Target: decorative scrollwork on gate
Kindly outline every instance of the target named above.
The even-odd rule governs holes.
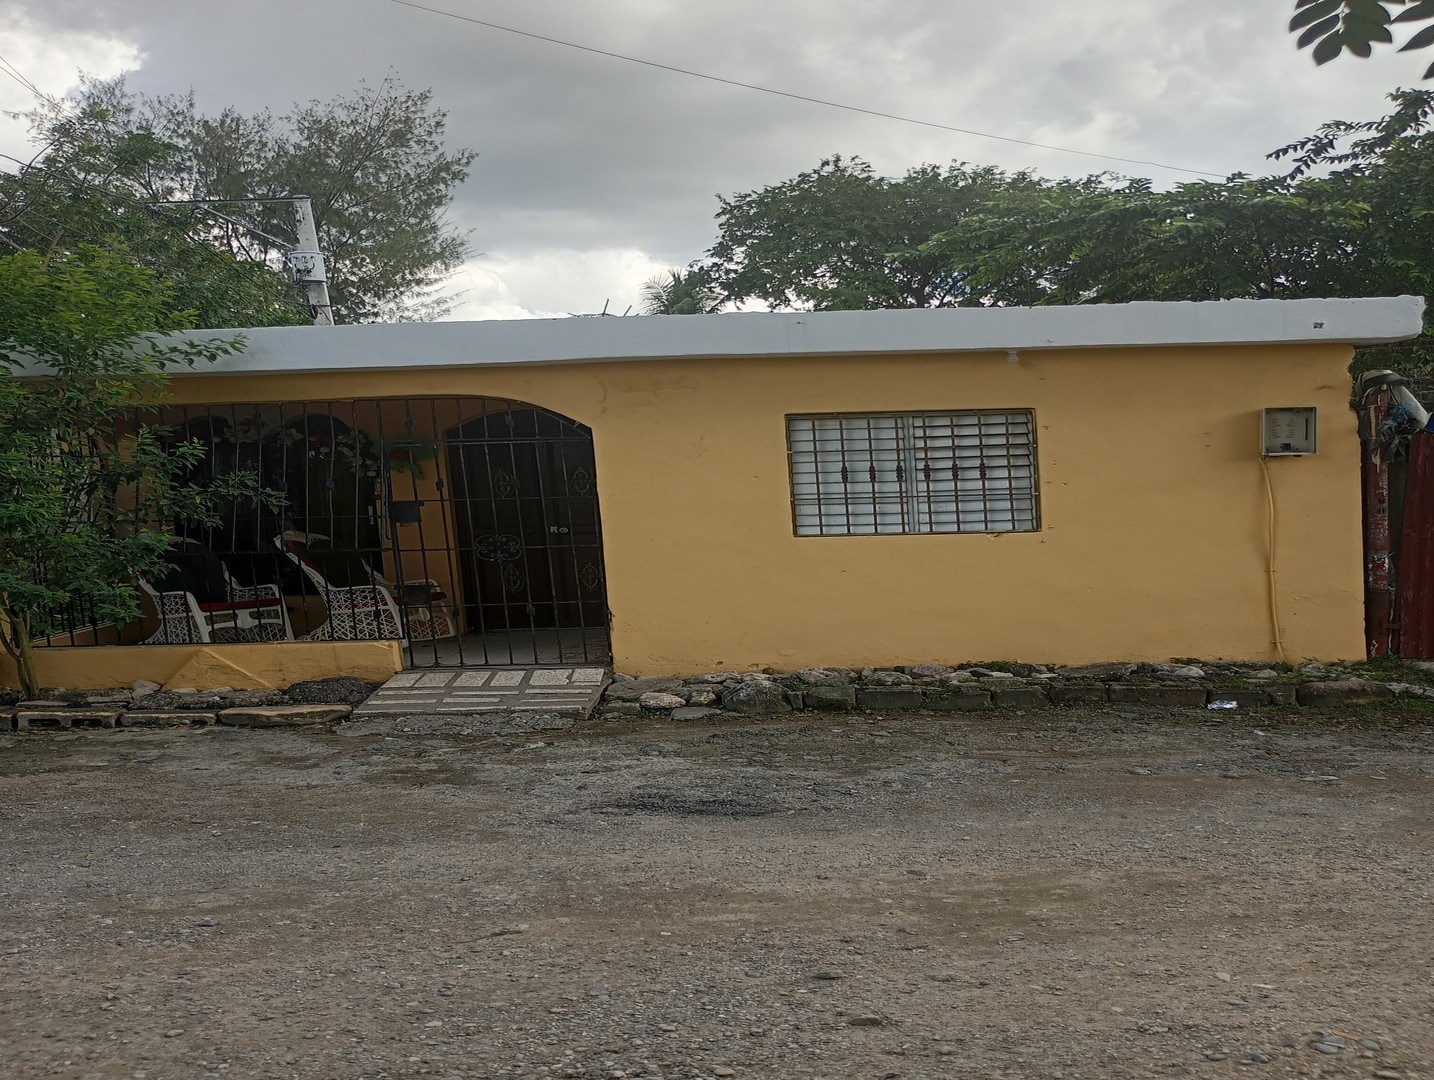
[[[568,484],[571,495],[586,496],[593,493],[593,476],[587,469],[579,467],[569,475]]]
[[[501,469],[492,469],[489,475],[492,493],[496,498],[503,499],[512,497],[518,493],[518,483],[515,477]]]
[[[578,581],[582,591],[591,593],[598,590],[602,583],[602,575],[595,561],[587,560],[579,567]]]
[[[507,593],[520,593],[524,590],[526,582],[523,572],[519,564],[515,562],[508,562],[503,565],[502,574],[504,588]]]
[[[506,562],[520,558],[524,549],[521,540],[516,536],[509,534],[488,534],[478,538],[474,550],[479,559]]]

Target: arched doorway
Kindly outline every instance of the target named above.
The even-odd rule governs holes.
[[[456,533],[464,626],[482,642],[482,656],[463,657],[467,663],[542,662],[606,662],[611,656],[592,430],[553,411],[519,402],[485,400],[482,413],[446,431],[447,498]]]

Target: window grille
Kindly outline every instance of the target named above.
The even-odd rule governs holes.
[[[1030,410],[788,416],[787,423],[795,534],[799,536],[1034,531],[1039,527],[1033,417]]]

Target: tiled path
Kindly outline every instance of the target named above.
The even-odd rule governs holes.
[[[592,712],[609,677],[606,670],[598,667],[527,667],[519,668],[459,668],[411,670],[398,673],[353,712],[354,720],[398,716],[439,715],[446,716],[512,711],[554,713],[583,720]]]

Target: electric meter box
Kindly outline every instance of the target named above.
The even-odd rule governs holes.
[[[1279,456],[1300,456],[1316,454],[1317,449],[1316,426],[1318,410],[1314,407],[1263,408],[1261,415],[1261,454],[1266,457]]]

